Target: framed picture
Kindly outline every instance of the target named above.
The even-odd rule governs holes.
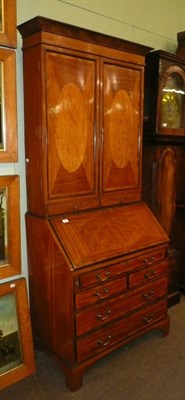
[[[0,176],[0,279],[2,279],[20,274],[21,272],[20,238],[20,195],[19,180],[19,176],[15,175],[11,176]]]
[[[0,45],[3,46],[11,47],[16,48],[17,44],[17,40],[16,21],[16,0],[0,0]]]
[[[35,365],[33,344],[31,327],[28,304],[26,282],[25,278],[20,278],[20,279],[0,284],[0,364],[0,390],[18,381],[35,372]]]
[[[16,67],[15,50],[0,48],[0,162],[17,162],[17,112],[16,89]]]

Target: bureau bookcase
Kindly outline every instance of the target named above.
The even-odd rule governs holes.
[[[34,337],[56,360],[65,374],[67,387],[74,391],[82,385],[84,371],[97,360],[128,342],[152,329],[160,329],[166,336],[169,328],[167,308],[168,261],[166,256],[169,238],[141,198],[142,133],[143,115],[143,91],[145,56],[150,49],[144,46],[65,24],[42,17],[36,17],[18,26],[23,39],[23,52],[26,164],[28,209],[26,216],[31,311]]]

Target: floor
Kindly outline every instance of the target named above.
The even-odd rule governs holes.
[[[170,333],[167,337],[163,338],[156,332],[152,332],[137,340],[99,361],[87,371],[84,377],[83,387],[76,392],[72,393],[66,388],[63,375],[59,369],[49,357],[43,352],[36,351],[36,363],[37,369],[35,374],[5,389],[0,392],[0,400],[65,400],[69,399],[82,400],[181,400],[185,400],[185,297],[183,294],[179,303],[169,309],[170,323]]]

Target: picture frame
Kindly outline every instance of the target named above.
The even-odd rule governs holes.
[[[5,46],[13,48],[17,48],[17,39],[16,22],[17,18],[16,11],[16,0],[0,0],[0,44],[1,46]]]
[[[0,279],[3,279],[22,274],[21,273],[21,258],[20,235],[20,180],[18,175],[8,175],[6,176],[0,176]]]
[[[6,163],[7,162],[17,162],[18,157],[17,140],[17,105],[16,82],[16,62],[15,51],[11,49],[0,48],[0,162]]]
[[[0,284],[0,313],[1,317],[0,324],[0,390],[5,388],[34,373],[35,371],[35,363],[33,342],[30,318],[29,311],[27,291],[26,280],[24,277],[19,279]]]

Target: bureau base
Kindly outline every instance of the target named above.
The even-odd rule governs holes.
[[[159,329],[164,336],[168,334],[169,324],[167,308],[168,261],[166,255],[168,239],[144,203],[135,205],[109,209],[81,214],[67,217],[68,224],[63,223],[62,217],[46,219],[27,214],[26,218],[29,266],[30,302],[34,337],[49,351],[64,372],[66,379],[66,386],[73,392],[82,386],[83,375],[86,369],[98,360],[108,354],[153,329]],[[134,235],[128,235],[133,229],[132,213],[134,213]],[[141,225],[142,220],[146,222]]]

